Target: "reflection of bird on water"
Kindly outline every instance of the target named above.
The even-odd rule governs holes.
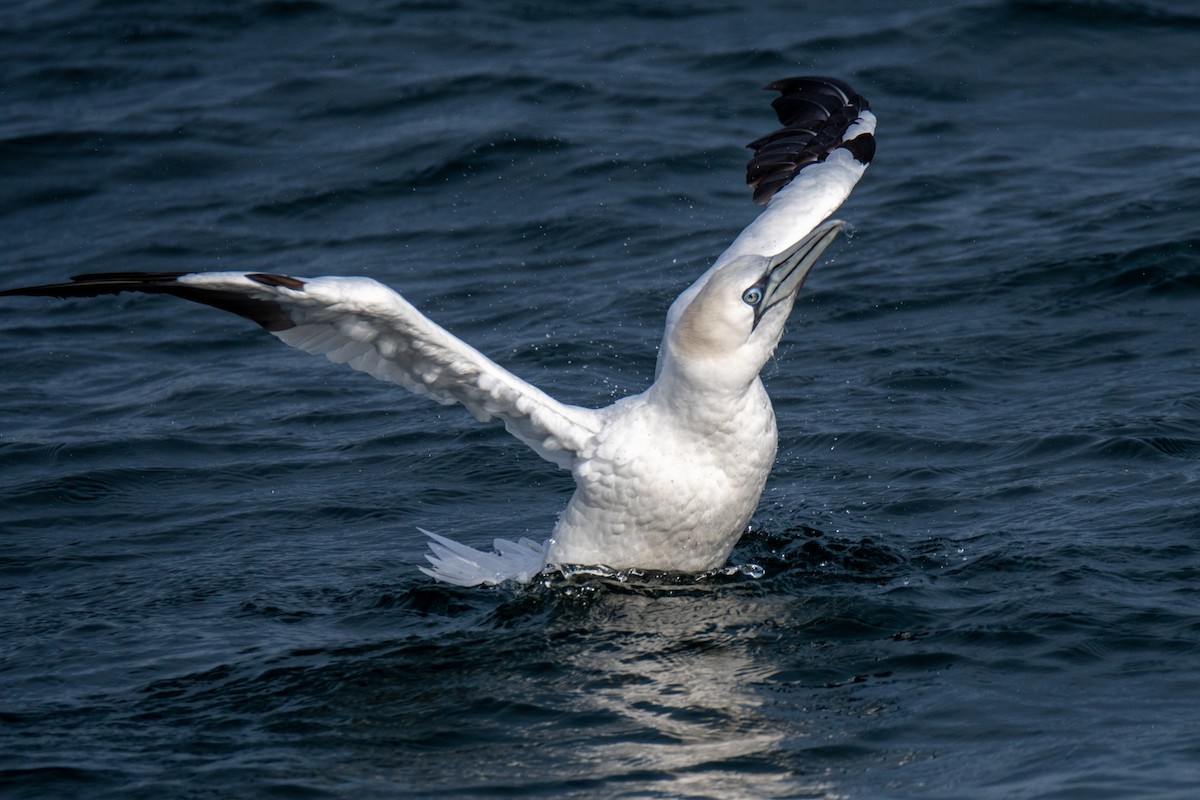
[[[783,128],[753,142],[746,177],[764,211],[669,309],[654,382],[646,391],[597,410],[563,404],[502,368],[425,317],[397,293],[371,279],[355,277],[302,278],[266,273],[109,273],[80,276],[67,283],[7,290],[0,295],[94,296],[129,291],[168,294],[223,309],[253,320],[288,344],[395,383],[445,404],[460,402],[481,422],[497,416],[510,432],[544,458],[572,472],[577,488],[547,543],[495,541],[497,553],[485,553],[434,534],[428,575],[459,585],[530,579],[548,566],[574,564],[695,572],[721,567],[751,517],[775,457],[777,440],[774,413],[758,374],[779,341],[796,296],[811,267],[836,236],[842,222],[824,222],[844,201],[873,156],[875,119],[863,98],[841,81],[803,76],[768,85],[782,94],[773,102]]]

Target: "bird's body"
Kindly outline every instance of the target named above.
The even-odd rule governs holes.
[[[394,291],[369,278],[328,277],[311,279],[265,273],[110,273],[80,276],[67,283],[7,290],[0,295],[90,296],[128,291],[169,294],[227,310],[255,321],[288,344],[398,384],[445,404],[460,402],[481,422],[497,416],[514,436],[574,476],[576,490],[546,543],[495,541],[496,553],[485,553],[434,534],[428,575],[462,585],[529,579],[548,566],[575,564],[695,572],[721,567],[753,514],[776,454],[776,420],[759,372],[776,347],[804,277],[840,229],[841,222],[822,222],[844,201],[874,154],[874,121],[865,101],[842,82],[821,78],[794,78],[769,85],[783,93],[774,103],[784,128],[755,142],[747,179],[767,208],[669,309],[655,380],[646,391],[597,410],[560,403],[501,367],[435,324]]]
[[[548,564],[603,564],[609,566],[699,572],[722,566],[753,512],[775,456],[777,437],[773,410],[761,382],[755,381],[740,392],[705,397],[702,403],[675,398],[668,383],[659,380],[645,393],[624,399],[602,411],[603,424],[580,452],[572,467],[576,491],[556,525],[547,550]]]

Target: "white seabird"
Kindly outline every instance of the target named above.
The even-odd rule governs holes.
[[[844,223],[825,220],[843,203],[873,157],[875,119],[865,99],[838,79],[799,76],[767,85],[782,94],[772,102],[783,128],[753,142],[746,179],[763,211],[700,278],[675,299],[668,312],[654,381],[648,389],[599,410],[563,404],[501,367],[430,320],[396,292],[368,277],[301,278],[278,274],[233,272],[89,274],[62,283],[0,291],[0,295],[82,297],[131,291],[167,294],[226,310],[252,320],[288,344],[399,385],[444,404],[460,403],[480,421],[499,418],[510,433],[574,477],[576,489],[547,542],[495,540],[496,553],[486,553],[431,533],[430,577],[462,586],[528,580],[557,565],[602,565],[610,568],[702,572],[723,566],[754,512],[776,454],[777,432],[773,408],[758,374],[777,346],[801,284]]]

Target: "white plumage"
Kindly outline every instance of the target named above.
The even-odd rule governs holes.
[[[459,585],[529,580],[554,564],[699,572],[722,566],[752,515],[775,457],[777,436],[771,403],[758,375],[776,347],[804,277],[840,229],[841,222],[824,222],[848,196],[874,154],[874,117],[851,87],[830,78],[794,78],[769,85],[782,93],[775,103],[783,128],[755,142],[747,179],[767,208],[669,309],[654,382],[646,391],[597,410],[563,404],[501,367],[424,316],[400,295],[372,279],[356,277],[300,278],[264,273],[110,273],[78,277],[67,283],[7,290],[0,295],[89,296],[127,291],[165,293],[228,310],[254,320],[289,345],[326,357],[445,404],[460,403],[478,420],[500,419],[511,434],[574,477],[576,490],[546,543],[494,541],[495,553],[484,553],[433,533],[427,575]]]

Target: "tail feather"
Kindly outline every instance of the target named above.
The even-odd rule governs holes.
[[[434,579],[459,586],[494,585],[510,580],[526,584],[543,570],[546,547],[527,538],[515,542],[499,539],[494,540],[495,553],[487,553],[456,542],[427,530],[419,529],[433,541],[429,544],[432,553],[425,555],[432,567],[418,567],[422,572]]]

